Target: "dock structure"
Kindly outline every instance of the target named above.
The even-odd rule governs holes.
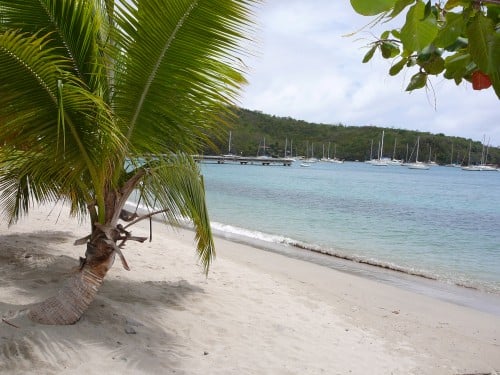
[[[291,166],[294,160],[289,158],[258,157],[246,157],[234,155],[193,155],[196,162],[214,163],[221,164],[229,163],[245,165],[250,164],[265,165],[263,166],[276,165]]]

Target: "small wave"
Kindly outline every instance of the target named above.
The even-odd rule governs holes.
[[[250,230],[243,228],[216,222],[211,222],[211,227],[215,234],[221,235],[225,237],[246,238],[250,240],[256,240],[270,243],[283,244],[293,240],[287,238],[283,236],[268,234],[263,232]]]
[[[499,293],[498,289],[494,287],[486,285],[479,285],[469,280],[459,280],[442,275],[437,275],[427,271],[401,266],[391,262],[386,262],[357,255],[343,253],[330,248],[325,248],[319,245],[296,240],[285,236],[275,235],[216,222],[211,223],[214,234],[233,241],[245,243],[272,251],[276,246],[272,245],[281,245],[289,248],[293,248],[327,256],[355,263],[362,264],[373,267],[429,280],[438,281],[468,289],[481,290],[488,292]],[[300,258],[307,261],[307,258]]]
[[[237,242],[244,243],[261,248],[276,251],[275,247],[284,246],[287,248],[293,248],[327,256],[347,261],[370,266],[407,275],[418,277],[429,280],[439,281],[455,285],[462,288],[469,289],[480,290],[496,294],[500,292],[498,288],[494,285],[479,285],[471,280],[449,277],[442,275],[436,275],[424,270],[420,270],[401,266],[390,262],[386,262],[353,254],[348,254],[329,248],[325,248],[319,245],[296,240],[285,236],[266,233],[217,222],[211,222],[212,232],[216,235]],[[188,221],[181,221],[179,224],[185,228],[192,229],[192,223]],[[147,213],[147,208],[139,204],[138,210],[143,214]],[[134,206],[135,209],[136,203],[128,201],[128,207]]]
[[[359,263],[377,267],[410,275],[424,278],[432,280],[438,280],[438,278],[423,271],[415,270],[409,268],[405,268],[392,263],[384,262],[379,261],[374,259],[370,259],[355,255],[350,255],[333,251],[329,249],[324,249],[316,245],[313,245],[298,241],[288,243],[291,245],[298,248],[326,255],[345,260]]]
[[[251,240],[256,240],[270,243],[290,246],[298,249],[305,250],[345,260],[377,267],[415,276],[421,277],[432,280],[437,280],[438,278],[425,272],[402,267],[392,263],[382,262],[374,259],[370,259],[355,255],[350,255],[343,253],[337,252],[331,249],[327,249],[317,245],[295,240],[287,237],[269,234],[258,231],[254,231],[230,225],[220,223],[212,222],[212,227],[216,233],[225,235],[231,237],[245,237]]]

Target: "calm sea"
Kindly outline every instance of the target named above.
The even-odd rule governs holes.
[[[407,274],[419,275],[422,280],[438,280],[431,282],[464,287],[500,296],[500,172],[467,172],[457,168],[435,166],[428,170],[413,170],[399,166],[376,167],[363,163],[336,164],[319,162],[305,169],[296,161],[292,167],[228,164],[200,164],[205,181],[208,206],[214,232],[237,241],[247,242],[283,252],[314,261],[312,254],[323,253],[333,255],[325,258],[346,259],[332,267],[356,270],[372,277],[391,277],[385,272],[378,276],[379,270],[393,269],[400,279]]]

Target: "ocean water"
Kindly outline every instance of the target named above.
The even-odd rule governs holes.
[[[347,267],[372,277],[387,277],[388,273],[378,276],[380,270],[393,269],[396,276],[417,275],[421,279],[435,284],[459,286],[463,289],[476,290],[496,296],[500,296],[500,172],[467,172],[457,168],[435,166],[428,170],[413,170],[398,166],[376,167],[363,163],[336,164],[320,162],[304,169],[296,161],[291,167],[229,164],[200,164],[205,181],[207,202],[214,233],[234,240],[255,244],[272,249],[281,248],[281,252],[292,251],[307,260],[313,252],[334,255],[323,258],[342,259],[335,267]]]

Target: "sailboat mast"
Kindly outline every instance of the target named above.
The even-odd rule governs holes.
[[[382,133],[381,146],[380,151],[380,155],[379,159],[382,159],[383,155],[383,151],[384,135],[384,130]]]
[[[468,166],[470,166],[471,150],[471,140],[469,146],[468,161]]]
[[[417,143],[416,158],[416,163],[418,163],[418,159],[419,147],[419,137],[417,137]]]

